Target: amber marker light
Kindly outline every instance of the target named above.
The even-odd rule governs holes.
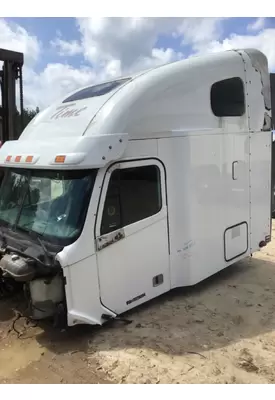
[[[55,157],[55,163],[64,163],[66,158],[66,156],[64,155],[59,155]]]

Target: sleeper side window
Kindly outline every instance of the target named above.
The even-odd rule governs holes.
[[[238,77],[227,79],[214,83],[211,88],[211,105],[212,111],[216,117],[235,117],[242,116],[245,112],[245,102],[244,85],[242,79]]]
[[[114,170],[111,175],[105,201],[101,225],[100,234],[103,235],[139,221],[149,217],[159,212],[162,206],[161,196],[160,171],[158,167],[153,164],[148,166],[144,166]]]

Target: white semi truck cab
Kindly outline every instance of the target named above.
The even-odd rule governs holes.
[[[77,90],[39,113],[26,128],[18,140],[6,142],[0,149],[0,165],[3,175],[0,193],[0,282],[16,281],[23,284],[31,306],[33,318],[45,318],[63,314],[69,326],[80,324],[100,324],[176,287],[193,285],[256,251],[271,240],[271,114],[269,73],[266,57],[258,50],[244,49],[208,55],[165,65],[136,75],[107,82]]]

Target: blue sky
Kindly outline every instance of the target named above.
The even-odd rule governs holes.
[[[72,66],[76,67],[82,63],[85,63],[85,58],[81,55],[74,56],[69,59],[59,56],[57,52],[52,49],[49,43],[61,34],[62,38],[68,41],[73,40],[80,40],[81,37],[75,18],[41,18],[6,18],[7,22],[16,23],[23,27],[31,34],[37,36],[44,46],[44,57],[40,60],[39,65],[40,69],[44,67],[49,63],[69,61]],[[247,34],[247,26],[248,26],[257,20],[257,18],[229,18],[224,21],[222,27],[222,34],[220,38],[222,40],[233,34],[242,35]],[[156,47],[165,48],[172,48],[176,51],[182,51],[186,56],[193,53],[190,45],[181,46],[181,38],[174,38],[168,34],[160,34],[156,43]],[[275,18],[266,18],[265,25],[266,28],[275,28]]]
[[[5,18],[5,20],[11,23],[15,23],[23,27],[32,35],[37,36],[42,43],[44,48],[44,56],[39,61],[38,69],[45,67],[48,63],[65,62],[64,57],[60,57],[56,51],[50,46],[50,41],[53,40],[61,33],[63,38],[69,41],[74,39],[78,40],[80,39],[80,35],[75,18],[48,18],[40,17],[38,18]],[[75,56],[70,59],[70,63],[76,67],[82,62],[84,62],[84,58],[80,56]]]
[[[0,20],[0,47],[8,48],[25,52],[25,90],[27,101],[31,107],[37,104],[41,107],[45,106],[59,96],[85,84],[130,72],[137,69],[141,69],[187,57],[194,54],[202,54],[211,51],[220,51],[235,47],[254,47],[264,51],[269,60],[270,70],[275,71],[275,18],[123,18],[89,18],[85,19],[65,18],[6,18]],[[41,91],[45,91],[42,99]]]

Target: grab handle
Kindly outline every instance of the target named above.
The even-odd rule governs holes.
[[[234,161],[232,164],[232,178],[233,180],[237,180],[237,177],[236,168],[238,164],[238,161]]]

